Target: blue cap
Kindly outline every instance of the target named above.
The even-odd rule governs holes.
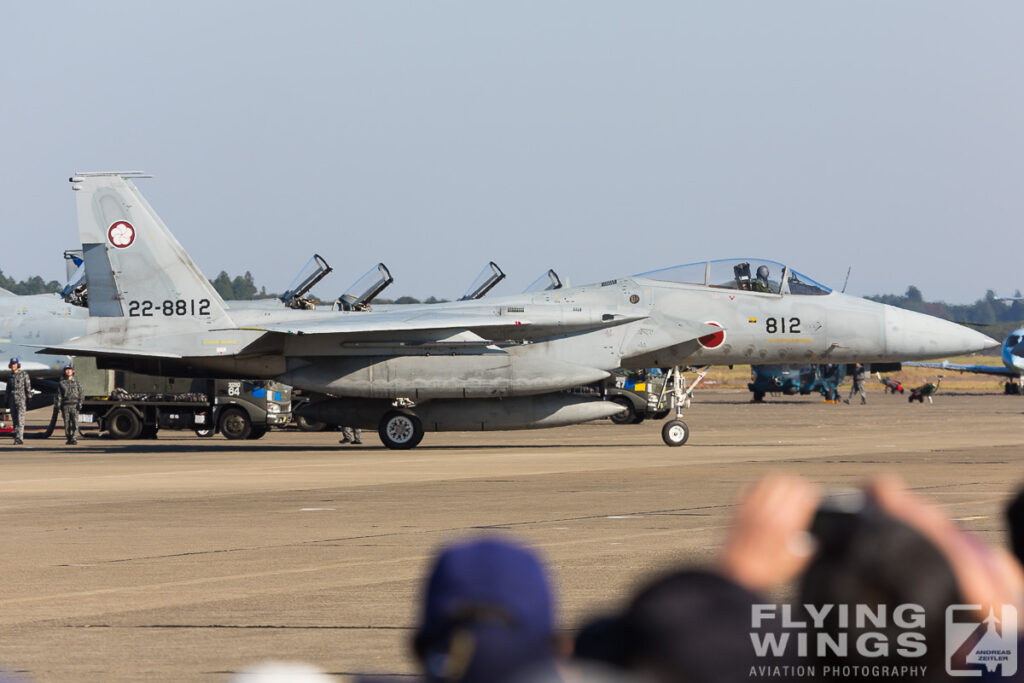
[[[502,681],[527,665],[536,666],[552,657],[553,602],[548,580],[542,564],[530,550],[507,541],[490,538],[450,546],[438,557],[427,586],[422,621],[416,637],[416,649],[430,678],[452,677],[453,671],[462,672],[454,678],[464,681]],[[461,656],[463,661],[450,661]]]
[[[10,359],[9,363],[9,367],[10,367],[16,364],[20,365],[21,364],[19,358],[15,357],[14,357]]]

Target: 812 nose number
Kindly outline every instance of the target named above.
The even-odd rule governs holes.
[[[792,333],[800,333],[801,320],[797,317],[785,318],[777,318],[771,317],[765,319],[766,333],[771,334],[779,333],[783,334]]]
[[[177,299],[179,300],[166,300],[162,302],[142,301],[133,300],[128,302],[128,316],[133,317],[152,317],[158,315],[169,317],[176,316],[206,316],[210,314],[211,301],[207,299],[189,300]]]

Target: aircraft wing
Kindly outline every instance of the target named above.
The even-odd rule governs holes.
[[[923,367],[978,374],[984,374],[1015,378],[1020,376],[1020,373],[1011,370],[1004,366],[967,365],[950,363],[947,360],[940,363],[918,362],[903,362],[903,366]]]
[[[230,342],[196,341],[196,332],[167,329],[165,348],[174,349],[178,353],[154,352],[152,343],[124,343],[124,335],[112,336],[101,333],[85,335],[56,345],[47,345],[42,352],[72,355],[158,357],[173,359],[188,357],[223,355],[228,348],[231,356],[265,351],[267,342],[274,348],[285,339],[304,340],[308,343],[387,349],[399,354],[402,347],[431,347],[452,348],[485,347],[498,341],[534,339],[616,326],[646,318],[645,314],[637,315],[599,310],[566,311],[540,307],[533,311],[513,306],[464,311],[450,310],[393,310],[374,312],[337,313],[316,316],[299,314],[283,319],[260,312],[239,322],[238,327],[209,328],[204,334],[212,334],[218,339],[231,338]]]
[[[529,337],[533,333],[543,335],[561,332],[571,332],[609,327],[642,319],[648,316],[581,311],[573,316],[555,316],[553,311],[540,311],[523,313],[507,312],[497,313],[491,312],[427,311],[411,311],[393,310],[377,312],[362,312],[319,317],[311,320],[296,319],[265,324],[243,325],[234,329],[277,333],[289,335],[339,335],[356,341],[361,337],[386,337],[405,338],[412,334],[423,333],[433,334],[447,332],[470,331],[482,337],[506,339],[510,330],[514,330],[516,337]]]
[[[8,290],[1,288],[0,289],[0,296],[17,296]]]

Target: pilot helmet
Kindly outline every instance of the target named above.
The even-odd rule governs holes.
[[[757,268],[756,273],[756,278],[767,281],[769,277],[769,269],[766,265],[762,265]]]

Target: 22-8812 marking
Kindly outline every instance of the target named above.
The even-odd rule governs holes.
[[[189,299],[165,300],[161,302],[130,300],[128,304],[128,317],[153,317],[158,315],[167,317],[184,316],[210,316],[210,300],[204,298],[199,300]]]

